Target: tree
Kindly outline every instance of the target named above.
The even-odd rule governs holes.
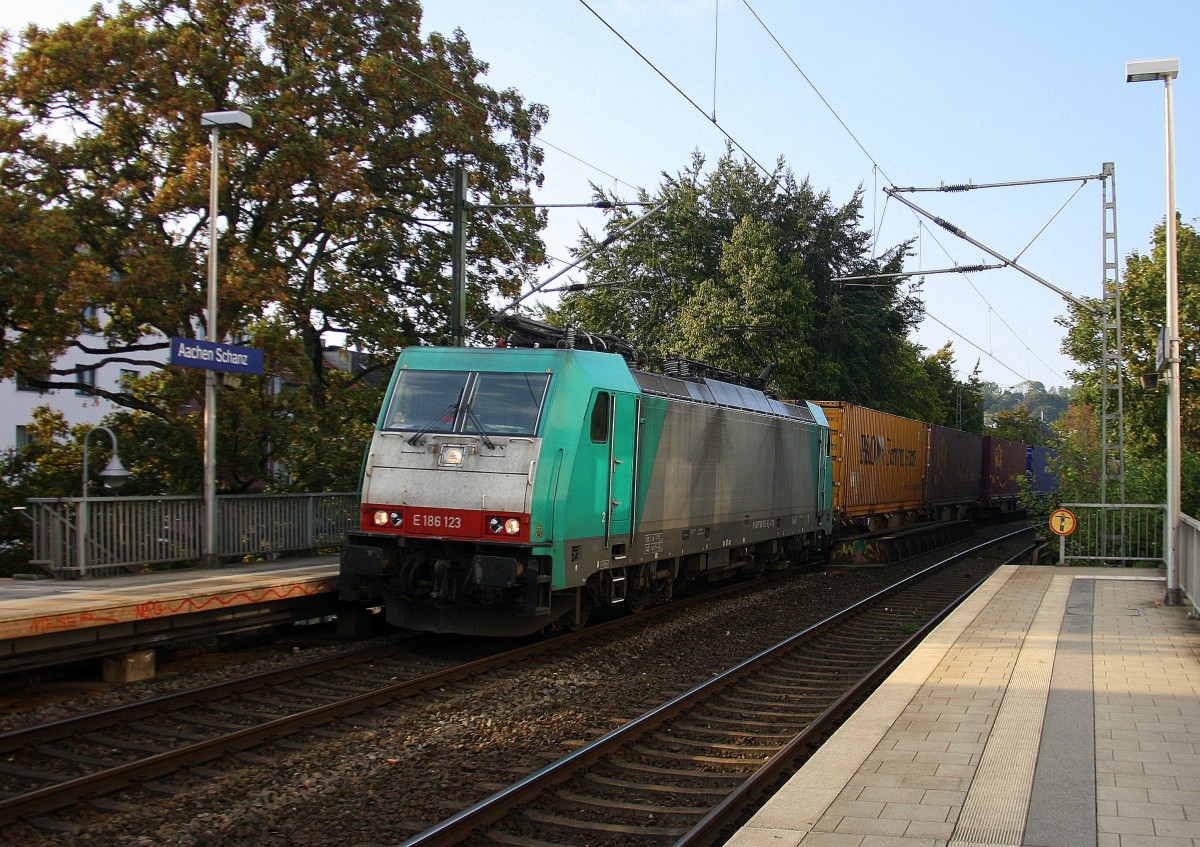
[[[1026,391],[1019,403],[1019,407],[1025,409],[1030,416],[1048,424],[1052,423],[1064,414],[1070,402],[1071,390],[1066,388],[1048,389],[1040,382],[1025,383]]]
[[[976,433],[983,432],[983,389],[979,374],[979,363],[965,382],[961,382],[955,377],[953,347],[948,341],[941,349],[922,358],[922,364],[937,392],[942,410],[941,415],[922,418],[929,422]]]
[[[42,407],[34,410],[33,419],[27,427],[31,442],[22,450],[0,451],[0,577],[27,570],[31,552],[30,525],[27,516],[18,510],[31,498],[46,496],[48,491],[61,495],[79,496],[81,492],[81,477],[82,441],[91,426],[84,424],[71,429],[61,414]],[[111,446],[106,438],[96,437],[91,440],[89,454],[91,479],[99,490],[98,476],[109,458]]]
[[[420,36],[420,5],[414,0],[195,0],[140,0],[94,9],[81,20],[48,31],[32,26],[0,52],[0,378],[19,372],[56,378],[51,362],[77,341],[81,324],[103,334],[107,361],[129,361],[169,336],[202,337],[207,250],[208,138],[198,123],[202,111],[242,108],[256,116],[254,128],[222,135],[219,335],[263,345],[271,374],[303,389],[312,413],[341,404],[347,381],[332,379],[322,357],[323,333],[338,331],[385,362],[402,347],[443,335],[448,301],[451,165],[461,165],[471,173],[473,191],[494,203],[530,203],[529,188],[540,182],[541,152],[532,141],[546,119],[546,109],[479,81],[487,67],[473,55],[463,34]],[[483,319],[489,295],[511,294],[544,258],[539,214],[527,209],[497,209],[469,227],[469,318]],[[167,395],[126,391],[104,396],[172,424],[198,406],[197,379],[174,371]],[[283,431],[236,432],[237,439],[277,450],[292,441]],[[228,430],[222,425],[222,485],[238,488]],[[253,382],[267,418],[282,426],[288,415]],[[109,319],[101,326],[91,316],[96,307]],[[221,402],[236,403],[227,387]]]
[[[871,235],[860,228],[861,193],[842,206],[793,176],[781,160],[770,175],[763,174],[749,161],[737,161],[729,149],[706,174],[704,157],[695,153],[690,167],[673,176],[665,174],[657,195],[642,192],[640,201],[663,208],[589,261],[585,290],[567,294],[559,308],[547,311],[548,321],[622,337],[654,356],[696,358],[729,370],[757,375],[763,361],[779,360],[771,381],[777,393],[790,398],[841,398],[918,418],[945,412],[919,351],[905,336],[920,317],[920,302],[899,292],[899,282],[852,289],[834,281],[834,277],[899,271],[907,243],[874,255]],[[782,328],[783,338],[759,335],[730,336],[724,329],[744,326]],[[605,233],[610,236],[634,221],[635,213],[617,209],[609,219]],[[585,231],[577,251],[580,255],[596,247],[602,239]],[[597,189],[597,200],[614,199]]]
[[[1154,371],[1159,327],[1165,323],[1165,225],[1155,228],[1152,253],[1146,257],[1135,251],[1126,258],[1121,295],[1124,368],[1127,382],[1124,397],[1127,478],[1155,501],[1162,501],[1165,446],[1165,394],[1161,391],[1143,391],[1137,377]],[[1195,515],[1200,508],[1200,399],[1196,389],[1200,388],[1200,235],[1195,227],[1181,222],[1178,227],[1179,322],[1181,341],[1181,448],[1183,453],[1182,498],[1184,511]],[[1100,357],[1102,328],[1097,314],[1072,304],[1067,317],[1059,321],[1068,330],[1062,349],[1082,365],[1073,375],[1079,380],[1079,391],[1074,403],[1098,415],[1101,386]]]
[[[987,430],[987,434],[1028,445],[1033,444],[1047,446],[1051,439],[1041,421],[1033,417],[1025,408],[1019,408],[1014,411],[1002,411],[997,414],[995,425]]]

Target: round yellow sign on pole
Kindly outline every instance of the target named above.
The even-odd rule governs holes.
[[[1052,531],[1061,536],[1066,536],[1072,534],[1075,530],[1077,526],[1077,520],[1075,515],[1069,510],[1060,508],[1051,513],[1049,520],[1049,525]]]

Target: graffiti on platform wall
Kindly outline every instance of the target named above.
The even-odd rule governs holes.
[[[152,601],[137,605],[135,609],[135,617],[140,620],[179,614],[187,614],[234,605],[242,605],[281,600],[336,590],[334,582],[322,581],[321,582],[267,589],[253,592],[246,591],[200,598],[185,598],[175,601]]]
[[[336,580],[318,580],[307,583],[265,588],[260,590],[242,591],[204,597],[149,601],[134,605],[89,612],[53,615],[13,622],[4,628],[3,637],[19,637],[23,635],[43,635],[54,632],[115,624],[137,620],[145,620],[174,615],[196,613],[219,608],[275,601],[337,591]],[[8,632],[9,626],[18,627],[17,632]]]
[[[119,618],[90,613],[82,613],[78,614],[69,614],[36,618],[29,624],[33,635],[41,635],[61,631],[102,625],[113,624],[121,622]]]

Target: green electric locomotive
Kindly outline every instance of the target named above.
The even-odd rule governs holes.
[[[818,405],[781,403],[752,388],[708,378],[663,376],[632,369],[622,355],[580,349],[415,347],[403,351],[391,381],[364,465],[359,529],[350,534],[341,559],[341,599],[384,608],[389,624],[424,631],[517,636],[552,626],[581,626],[595,607],[622,605],[633,611],[670,599],[695,581],[772,568],[825,551],[833,524],[828,422]]]

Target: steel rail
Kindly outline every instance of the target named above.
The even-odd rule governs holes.
[[[0,825],[58,809],[193,765],[212,760],[383,704],[466,678],[479,675],[625,627],[642,624],[691,605],[750,590],[758,590],[797,573],[793,570],[723,587],[580,630],[340,700],[267,721],[246,728],[0,800]],[[198,703],[209,702],[286,680],[297,675],[292,669],[282,669],[128,705],[65,719],[43,726],[0,733],[0,754],[106,727]],[[333,657],[312,664],[350,665],[356,660]],[[372,653],[387,647],[364,650],[356,661],[370,661]]]
[[[361,662],[383,658],[396,653],[398,646],[394,643],[371,647],[266,671],[189,690],[162,695],[133,703],[60,719],[54,722],[0,732],[0,755],[39,744],[43,744],[116,725],[124,721],[133,720],[224,698]]]
[[[734,824],[748,806],[766,793],[770,787],[793,770],[798,761],[820,745],[829,732],[872,691],[947,617],[991,575],[980,579],[936,615],[858,682],[844,693],[807,727],[740,786],[728,795],[676,843],[673,847],[694,847],[716,843],[722,831]],[[1031,553],[1037,547],[1036,543],[1009,558],[1005,565]]]
[[[835,627],[885,598],[908,588],[961,559],[1030,531],[1030,526],[974,546],[920,571],[799,632],[665,703],[570,754],[402,843],[399,847],[448,847],[461,843],[479,829],[497,822],[516,807],[535,799],[550,789],[565,782],[582,769],[590,766],[650,731],[731,683],[794,649],[797,645]],[[914,635],[903,643],[910,650],[919,642]],[[968,591],[952,602],[950,611],[969,595]],[[843,703],[854,699],[846,694],[838,700]],[[879,665],[894,660],[895,652]]]

